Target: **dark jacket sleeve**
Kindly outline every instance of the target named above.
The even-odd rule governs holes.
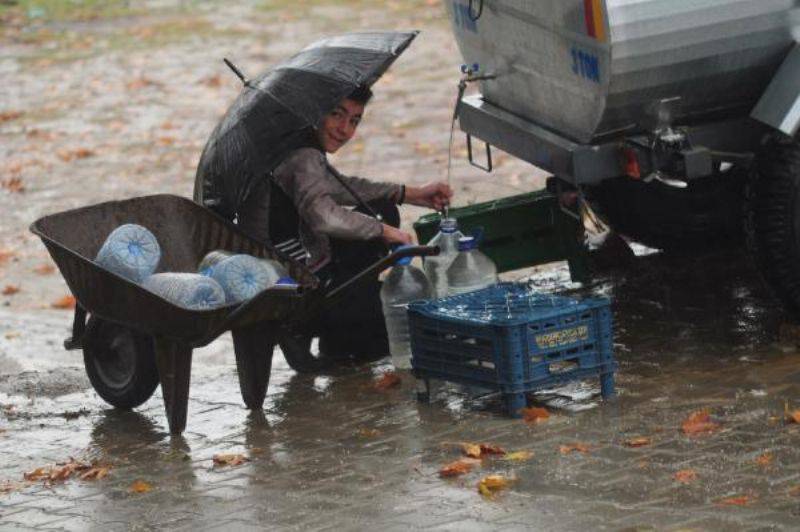
[[[379,237],[382,233],[382,225],[378,220],[345,208],[338,202],[342,187],[328,172],[328,167],[324,155],[312,148],[302,148],[292,153],[273,173],[275,181],[292,199],[300,217],[310,230],[337,238],[356,240],[367,240]]]

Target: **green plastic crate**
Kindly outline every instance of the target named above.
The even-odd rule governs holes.
[[[458,220],[460,231],[469,235],[479,228],[483,230],[483,240],[479,248],[496,263],[499,273],[564,260],[568,261],[572,280],[585,281],[588,277],[588,254],[583,242],[583,229],[579,221],[560,210],[556,196],[543,190],[458,208],[451,208],[448,214]],[[427,243],[438,231],[441,216],[436,212],[422,217],[413,225],[420,243]]]

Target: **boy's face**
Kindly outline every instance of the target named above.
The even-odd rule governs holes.
[[[360,122],[364,111],[365,105],[349,99],[343,99],[334,110],[323,118],[322,122],[317,131],[318,139],[320,144],[327,153],[335,153],[353,137]]]

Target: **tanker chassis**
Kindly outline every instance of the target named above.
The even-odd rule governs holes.
[[[461,98],[457,110],[461,129],[467,134],[472,162],[472,136],[506,152],[552,173],[552,188],[578,190],[603,213],[615,230],[647,245],[663,249],[693,248],[744,240],[769,285],[789,310],[800,314],[800,144],[795,136],[800,126],[800,50],[794,36],[800,34],[800,0],[471,0],[444,0],[465,65],[465,80],[480,83],[480,94]]]

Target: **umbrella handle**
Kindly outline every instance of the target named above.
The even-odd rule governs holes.
[[[245,86],[249,86],[249,81],[239,69],[230,61],[226,58],[222,58],[224,62],[242,82]]]

